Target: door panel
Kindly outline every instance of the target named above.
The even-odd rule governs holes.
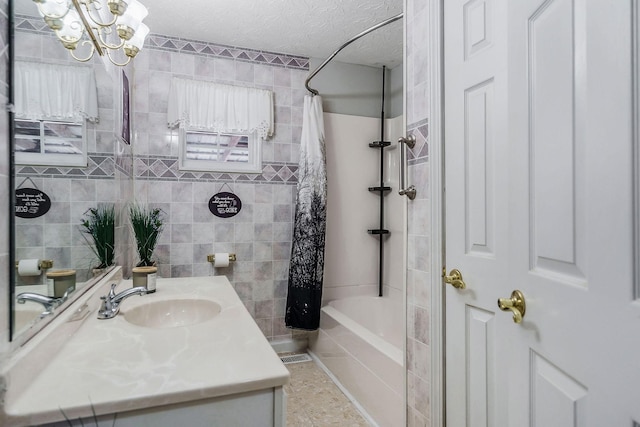
[[[532,367],[530,383],[532,388],[531,393],[531,418],[529,425],[536,427],[555,427],[578,426],[583,425],[587,418],[587,389],[562,370],[534,352],[531,352],[531,363]]]
[[[445,97],[448,101],[445,111],[446,118],[451,110],[456,112],[446,128],[447,140],[445,166],[447,177],[446,205],[455,203],[455,207],[447,210],[447,265],[449,269],[460,268],[468,288],[459,291],[448,285],[446,315],[458,321],[447,323],[446,354],[446,376],[455,380],[447,381],[446,400],[456,400],[456,410],[447,413],[447,424],[454,426],[499,426],[506,418],[506,412],[500,413],[498,402],[507,398],[496,387],[497,368],[505,363],[505,354],[496,351],[496,340],[501,334],[496,305],[498,278],[506,273],[505,252],[507,235],[503,226],[504,214],[507,210],[505,195],[508,188],[504,163],[505,151],[499,147],[506,143],[506,129],[499,124],[505,120],[507,83],[504,77],[506,44],[499,26],[505,27],[505,21],[496,18],[505,11],[500,2],[493,0],[448,1],[444,2],[445,14],[445,28],[455,26],[455,31],[445,34],[445,43],[456,48],[445,51]],[[459,143],[449,145],[449,137]]]
[[[510,425],[518,425],[519,414],[531,414],[531,425],[548,425],[539,420],[547,414],[571,414],[576,417],[571,424],[547,424],[585,426],[628,425],[640,399],[638,392],[629,385],[637,382],[640,363],[628,354],[638,354],[640,340],[628,340],[621,337],[639,336],[639,311],[631,305],[633,243],[631,239],[633,212],[631,190],[633,184],[631,119],[630,3],[589,0],[529,0],[509,9],[509,134],[510,190],[508,286],[517,286],[527,296],[528,312],[521,327],[512,328],[514,356],[510,363],[510,380],[528,384],[527,390],[516,388],[509,393]],[[551,385],[565,398],[539,400],[546,393],[552,397]],[[546,366],[543,382],[536,373]]]
[[[640,194],[638,140],[640,117],[640,98],[639,0],[608,2],[600,0],[448,0],[444,2],[445,50],[445,138],[446,267],[461,270],[467,289],[446,288],[446,398],[448,426],[631,426],[640,416],[640,303],[634,277],[634,259],[639,259],[637,223]],[[521,324],[513,323],[511,312],[497,310],[496,299],[509,297],[514,288],[523,291],[527,309]]]
[[[465,60],[467,60],[478,52],[491,45],[491,6],[492,0],[473,0],[466,3],[463,10],[464,16],[464,42]]]
[[[528,34],[527,53],[528,119],[531,180],[529,185],[532,224],[530,240],[531,246],[531,268],[544,275],[563,275],[584,286],[584,259],[579,259],[584,244],[578,240],[584,237],[583,220],[584,209],[580,206],[584,169],[581,165],[583,154],[582,144],[576,144],[576,129],[582,129],[584,124],[576,121],[578,115],[576,97],[576,92],[583,90],[584,81],[578,83],[576,73],[576,40],[580,38],[582,28],[576,26],[574,8],[571,0],[550,0],[545,2],[528,17]]]
[[[489,184],[493,182],[491,174],[494,167],[492,160],[492,127],[491,118],[493,107],[493,81],[489,80],[481,83],[465,91],[465,126],[466,204],[466,252],[475,255],[492,256],[494,248],[494,225],[495,221],[493,207],[494,194],[493,189]]]
[[[467,336],[466,341],[466,364],[469,368],[467,372],[468,396],[467,420],[465,425],[477,427],[490,427],[495,425],[495,415],[494,410],[495,402],[494,383],[492,379],[495,374],[495,356],[494,351],[495,329],[495,314],[477,307],[467,306],[466,325]]]

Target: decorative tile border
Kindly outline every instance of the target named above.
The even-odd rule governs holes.
[[[20,177],[34,177],[57,178],[90,179],[112,179],[115,175],[115,163],[112,154],[104,153],[89,153],[88,158],[88,167],[84,168],[67,167],[59,166],[55,167],[51,166],[24,166],[16,165],[16,175]]]
[[[145,41],[145,48],[163,50],[182,53],[202,55],[212,57],[219,57],[249,62],[256,62],[274,66],[305,70],[309,70],[309,59],[305,57],[276,53],[245,48],[208,43],[195,40],[179,38],[175,37],[155,34],[151,34]]]
[[[278,162],[263,163],[263,167],[262,174],[250,174],[232,173],[212,172],[180,171],[178,167],[179,158],[168,156],[151,156],[137,157],[134,157],[134,171],[135,179],[143,180],[166,181],[199,181],[246,182],[293,185],[297,184],[298,178],[298,165],[290,163]]]
[[[37,33],[41,33],[48,36],[53,36],[53,32],[49,28],[43,20],[36,17],[25,15],[19,14],[15,14],[14,19],[14,28],[18,30]]]
[[[416,144],[413,149],[409,150],[409,154],[408,165],[415,165],[428,162],[429,152],[429,131],[428,118],[407,126],[408,133],[413,134],[416,138]]]
[[[202,56],[215,57],[258,63],[280,67],[304,70],[309,70],[309,58],[305,57],[271,52],[217,44],[157,34],[150,34],[145,41],[145,48],[190,54],[197,54]],[[36,33],[53,37],[52,32],[42,19],[26,15],[16,14],[14,21],[15,28],[21,31]]]
[[[101,153],[91,153],[88,157],[88,167],[84,168],[44,166],[17,166],[16,176],[25,177],[80,179],[113,179],[117,170],[128,176],[135,176],[135,179],[144,180],[171,181],[202,181],[245,182],[296,185],[298,178],[298,164],[278,162],[264,163],[262,174],[219,173],[211,172],[179,171],[178,166],[178,158],[167,156],[133,157],[133,172],[128,157],[122,157],[117,165],[111,154]]]

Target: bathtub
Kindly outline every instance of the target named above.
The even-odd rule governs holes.
[[[401,302],[385,297],[351,297],[330,302],[322,308],[320,327],[317,336],[311,339],[310,346],[312,354],[356,401],[375,423],[382,427],[404,425],[404,417],[403,392],[404,388],[403,323],[403,312]]]

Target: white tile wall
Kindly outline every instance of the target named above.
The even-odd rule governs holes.
[[[134,89],[136,136],[133,146],[136,169],[134,199],[162,209],[166,215],[167,223],[157,249],[159,273],[162,277],[177,277],[222,274],[227,275],[264,334],[269,338],[279,339],[292,336],[292,332],[284,327],[284,314],[295,190],[303,98],[303,83],[307,73],[305,67],[288,68],[240,59],[198,55],[184,50],[157,50],[153,46],[140,53],[135,62]],[[207,173],[183,173],[177,169],[177,130],[167,128],[166,113],[170,83],[173,75],[221,83],[262,88],[274,91],[275,107],[275,135],[263,143],[263,162],[265,166],[262,175]],[[216,217],[208,211],[208,199],[223,188],[240,196],[243,208],[236,217],[225,219]],[[206,260],[207,253],[230,252],[237,254],[237,261],[226,268],[213,268]],[[164,176],[168,170],[171,177]]]
[[[407,97],[407,131],[416,136],[416,146],[410,152],[409,180],[417,187],[417,198],[409,204],[408,217],[407,313],[407,426],[430,426],[430,386],[431,382],[430,339],[429,333],[431,296],[430,292],[431,282],[428,270],[431,258],[430,249],[429,201],[427,197],[429,191],[428,124],[430,116],[428,90],[430,84],[427,63],[429,52],[429,5],[431,0],[407,0],[406,22],[407,36],[406,63],[407,83],[406,87]]]

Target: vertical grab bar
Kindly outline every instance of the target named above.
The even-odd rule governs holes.
[[[414,185],[410,185],[409,187],[406,187],[407,177],[407,158],[406,149],[405,145],[412,149],[415,145],[415,138],[412,134],[408,136],[399,138],[398,143],[400,145],[400,149],[399,153],[400,157],[399,166],[399,180],[400,186],[399,195],[406,195],[410,200],[414,200],[416,196],[416,189]]]

